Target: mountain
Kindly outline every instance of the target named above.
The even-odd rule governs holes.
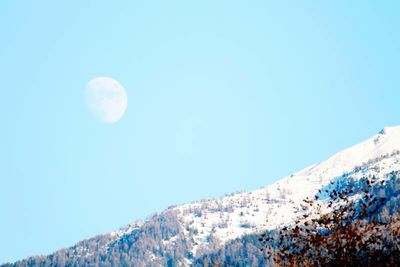
[[[400,126],[384,128],[381,132],[361,143],[337,153],[328,159],[284,178],[273,184],[254,191],[234,193],[217,199],[202,200],[188,204],[171,207],[144,220],[138,220],[116,231],[79,242],[75,246],[60,250],[48,256],[37,256],[2,266],[191,266],[212,266],[217,258],[226,265],[245,266],[258,266],[267,263],[264,255],[260,252],[259,235],[264,232],[276,230],[288,225],[292,225],[307,216],[318,216],[325,212],[330,212],[333,208],[329,201],[331,197],[322,193],[330,188],[338,188],[347,184],[351,181],[359,181],[365,177],[371,177],[383,183],[390,179],[395,180],[394,190],[385,198],[392,211],[397,212],[400,204],[397,172],[400,172]],[[303,200],[314,198],[318,196],[319,209],[305,208]],[[354,199],[358,196],[356,191],[351,197]]]

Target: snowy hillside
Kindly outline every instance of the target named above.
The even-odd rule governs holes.
[[[351,177],[357,179],[367,175],[374,175],[380,179],[385,179],[388,173],[400,170],[400,126],[384,128],[380,133],[361,143],[336,154],[327,160],[309,167],[266,187],[250,192],[235,193],[218,199],[204,200],[170,208],[144,221],[137,221],[117,231],[80,242],[72,248],[61,250],[50,256],[31,258],[27,261],[18,262],[16,266],[37,265],[44,262],[69,262],[77,265],[99,265],[103,262],[116,262],[115,266],[131,264],[133,262],[139,266],[162,266],[166,265],[175,266],[186,266],[191,264],[195,259],[220,247],[234,239],[268,230],[275,229],[283,225],[291,224],[296,219],[315,211],[305,209],[301,204],[305,198],[313,198],[320,189],[343,178]],[[319,201],[325,209],[329,209],[323,199]]]
[[[299,205],[307,197],[312,198],[321,188],[342,175],[352,173],[352,178],[360,178],[367,173],[382,176],[395,170],[400,170],[400,157],[398,153],[400,149],[400,126],[384,128],[380,133],[361,143],[336,154],[327,160],[307,168],[292,175],[284,178],[274,184],[255,191],[236,194],[216,200],[202,201],[177,207],[179,211],[179,218],[184,226],[196,229],[197,234],[193,235],[195,242],[194,255],[199,247],[208,246],[206,240],[211,234],[223,243],[243,235],[269,229],[273,229],[281,225],[290,223],[304,213]]]

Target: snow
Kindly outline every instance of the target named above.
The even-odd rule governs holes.
[[[143,224],[143,222],[142,220],[138,220],[133,223],[121,228],[116,231],[111,232],[109,233],[112,238],[113,236],[116,240],[117,239],[125,235],[127,235],[134,231],[135,230],[139,229]]]
[[[355,166],[359,166],[365,163],[369,160],[383,155],[392,153],[395,150],[400,150],[400,126],[394,127],[386,127],[378,134],[359,144],[344,150],[334,155],[327,160],[297,173],[296,176],[315,178],[326,177],[326,178],[338,176],[353,169]]]
[[[384,128],[380,133],[361,143],[337,153],[327,160],[304,169],[290,176],[286,177],[267,187],[250,192],[239,193],[216,200],[201,201],[179,206],[175,208],[179,213],[179,218],[184,228],[196,229],[197,234],[191,234],[195,240],[192,252],[195,256],[197,251],[208,246],[207,239],[211,234],[222,244],[246,234],[255,233],[269,229],[273,229],[285,224],[289,224],[305,212],[301,209],[300,204],[306,197],[313,198],[320,188],[328,184],[334,179],[341,176],[345,173],[351,173],[353,178],[361,178],[366,172],[380,176],[399,168],[400,156],[396,154],[390,155],[395,151],[400,151],[400,126]],[[387,157],[377,162],[371,160],[387,155]],[[356,167],[367,166],[366,168],[354,171]]]
[[[273,184],[251,192],[242,192],[233,194],[217,199],[204,200],[169,208],[177,212],[179,221],[184,234],[191,243],[193,256],[211,248],[214,243],[222,244],[246,234],[257,233],[270,229],[274,229],[291,223],[306,212],[312,215],[317,215],[315,210],[303,210],[300,205],[305,198],[313,198],[320,189],[346,173],[356,180],[366,175],[374,175],[380,179],[384,179],[385,175],[396,170],[400,170],[400,126],[384,128],[380,133],[361,143],[337,153],[325,161],[310,166]],[[109,234],[115,240],[129,234],[143,225],[144,221],[138,221]],[[173,245],[178,237],[174,235],[171,239],[163,241],[164,245]],[[329,210],[321,199],[320,203],[324,212]],[[190,264],[190,259],[185,259],[184,265]]]

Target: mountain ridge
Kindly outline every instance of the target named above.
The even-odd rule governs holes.
[[[303,169],[272,184],[253,191],[236,193],[215,199],[196,201],[191,203],[174,206],[153,215],[146,220],[138,220],[115,231],[82,241],[70,248],[60,250],[48,256],[31,257],[26,260],[20,261],[10,266],[36,266],[42,262],[46,266],[52,266],[55,261],[61,266],[102,266],[102,261],[107,263],[114,262],[112,266],[130,266],[131,261],[137,266],[185,266],[193,264],[197,258],[212,252],[237,239],[290,224],[300,216],[310,211],[303,210],[300,204],[303,199],[315,196],[321,188],[340,178],[351,177],[356,180],[366,175],[374,175],[382,179],[390,172],[400,170],[400,126],[386,127],[377,134],[362,142],[339,152],[333,155],[326,160]],[[322,202],[323,209],[330,209]]]

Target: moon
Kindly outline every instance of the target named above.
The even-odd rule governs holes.
[[[123,86],[117,81],[112,78],[108,77],[96,77],[88,82],[86,86],[85,93],[86,103],[89,110],[94,116],[96,118],[102,122],[107,123],[114,123],[120,120],[123,116],[127,108],[128,100],[127,92]]]

